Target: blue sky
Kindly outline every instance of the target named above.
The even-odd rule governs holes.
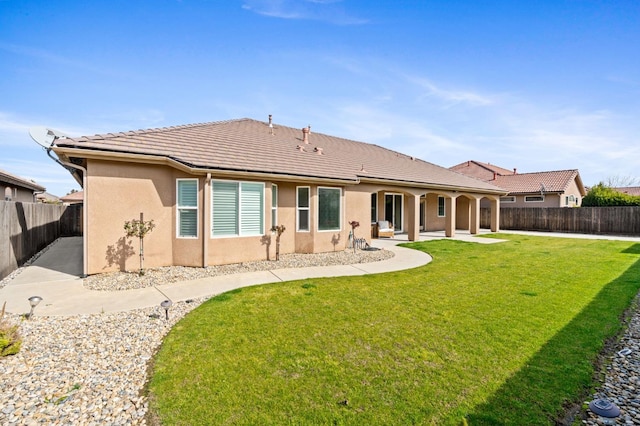
[[[526,172],[578,168],[586,186],[617,176],[640,179],[640,0],[582,1],[491,1],[252,0],[32,1],[0,0],[0,168],[37,181],[56,196],[79,188],[65,170],[53,162],[27,135],[30,126],[47,126],[75,136],[249,117],[264,121],[272,113],[277,124],[301,128],[310,124],[314,131],[373,143],[447,167],[472,159]]]

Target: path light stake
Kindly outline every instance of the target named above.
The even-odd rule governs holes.
[[[43,299],[39,296],[33,296],[29,298],[28,298],[31,308],[28,319],[29,318],[30,320],[33,316],[33,313],[35,308]]]
[[[165,300],[161,302],[160,306],[165,310],[165,314],[166,320],[169,320],[168,312],[170,307],[172,306],[172,301],[170,300]]]

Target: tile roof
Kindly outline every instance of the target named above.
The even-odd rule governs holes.
[[[42,192],[46,190],[46,188],[34,182],[18,176],[12,174],[6,171],[0,169],[0,182],[4,182],[34,191]]]
[[[615,187],[614,190],[630,195],[635,196],[640,196],[640,187]]]
[[[515,171],[502,168],[488,163],[484,163],[473,160],[470,160],[451,167],[450,169],[469,176],[487,181],[494,178],[494,173],[497,175],[510,175],[515,173]]]
[[[514,174],[503,176],[497,176],[493,183],[498,186],[507,190],[511,194],[520,194],[539,193],[543,191],[547,193],[553,193],[551,192],[561,193],[567,190],[570,184],[576,179],[580,179],[578,170],[568,170],[554,171],[530,173]],[[583,191],[581,179],[578,185]]]
[[[485,192],[498,193],[500,189],[492,184],[475,179],[434,164],[375,145],[322,134],[312,131],[308,136],[308,144],[303,142],[303,130],[274,124],[272,130],[266,122],[246,118],[233,120],[81,137],[77,138],[57,139],[54,151],[58,147],[161,156],[168,157],[195,169],[266,173],[292,176],[359,181],[369,179],[378,179],[422,185],[436,185],[448,188],[466,188]]]
[[[62,197],[60,197],[60,200],[64,202],[79,202],[84,200],[84,191],[77,191],[66,195]]]

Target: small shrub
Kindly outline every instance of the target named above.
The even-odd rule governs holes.
[[[18,326],[10,324],[4,317],[6,304],[5,302],[0,313],[0,357],[11,355],[18,353],[20,349],[22,341],[18,330]]]

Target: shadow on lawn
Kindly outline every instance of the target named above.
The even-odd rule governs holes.
[[[640,244],[636,243],[638,244],[634,244],[623,251],[623,253],[636,254],[640,254]]]
[[[469,425],[529,424],[570,424],[570,408],[579,406],[590,394],[594,373],[594,365],[598,363],[598,355],[607,351],[606,343],[617,336],[621,330],[621,319],[640,288],[640,259],[616,279],[605,286],[591,303],[587,306],[565,327],[550,340],[485,403],[473,409],[467,417]],[[640,245],[636,244],[623,252],[635,254]],[[579,411],[575,410],[574,414],[579,415]]]

